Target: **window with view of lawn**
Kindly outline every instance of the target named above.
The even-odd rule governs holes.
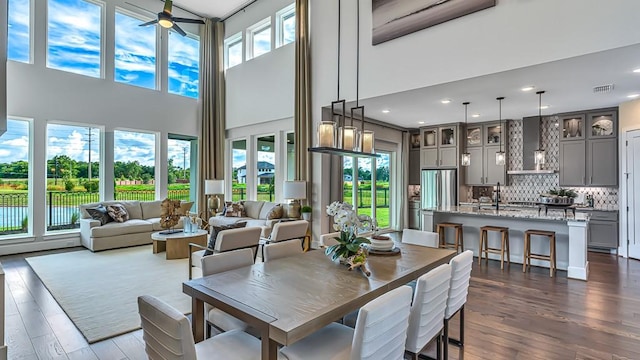
[[[391,227],[390,208],[391,200],[390,183],[390,162],[391,154],[379,152],[381,156],[374,161],[370,158],[356,158],[344,157],[343,162],[343,202],[353,204],[359,215],[368,215],[375,218],[380,229],[385,229]],[[353,168],[354,160],[357,165],[357,172],[354,175]],[[375,198],[374,195],[373,188],[375,188]]]
[[[135,200],[148,201],[155,200],[156,185],[155,178],[155,163],[156,135],[152,133],[139,132],[119,130],[114,130],[114,170],[115,187],[114,196],[116,200]]]
[[[25,120],[7,119],[7,131],[0,138],[0,236],[28,233],[31,226],[28,215],[30,194],[29,189],[30,161],[30,122]]]

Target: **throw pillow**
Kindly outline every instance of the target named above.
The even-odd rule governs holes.
[[[244,206],[243,206],[242,202],[234,203],[236,202],[228,204],[225,208],[224,216],[229,217],[241,217],[245,216]]]
[[[217,237],[218,233],[225,230],[237,228],[242,228],[246,227],[247,222],[238,222],[238,223],[227,225],[223,225],[219,226],[213,225],[211,227],[211,232],[209,241],[207,246],[208,250],[205,250],[204,256],[210,255],[214,253],[210,249],[215,249],[215,244]]]
[[[100,221],[101,225],[105,225],[107,223],[114,221],[108,213],[108,210],[102,205],[97,206],[99,207],[86,209],[87,213],[91,216],[92,219]]]
[[[129,219],[129,215],[127,211],[123,205],[121,204],[115,204],[107,206],[108,213],[111,218],[115,221],[121,223],[125,222]]]
[[[284,209],[281,204],[277,204],[271,209],[267,215],[267,219],[269,220],[274,219],[279,219],[283,217],[284,213]]]

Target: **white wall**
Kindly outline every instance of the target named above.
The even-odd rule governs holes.
[[[33,224],[32,235],[12,240],[3,240],[0,253],[31,251],[57,247],[79,245],[78,233],[64,234],[46,234],[44,201],[46,189],[46,127],[48,121],[66,122],[95,125],[104,129],[101,154],[105,157],[99,160],[105,168],[113,169],[113,129],[136,130],[157,133],[159,145],[156,149],[156,178],[167,179],[167,138],[170,133],[197,137],[199,133],[199,104],[197,100],[167,93],[165,81],[161,86],[161,90],[155,91],[114,82],[113,37],[114,21],[113,11],[116,5],[137,10],[121,1],[107,3],[104,28],[112,30],[102,34],[105,40],[103,54],[105,79],[98,79],[46,68],[46,1],[35,1],[33,65],[9,61],[7,71],[7,109],[10,117],[32,119],[31,180],[30,185],[33,207],[29,216]],[[104,185],[104,199],[113,198],[113,173],[108,170],[101,180]],[[166,64],[167,54],[167,33],[163,30],[161,52],[157,60]],[[138,1],[150,9],[160,12],[162,3],[154,1]],[[159,181],[158,196],[166,196],[167,186],[163,181]],[[177,11],[174,15],[189,17],[193,15]],[[166,69],[156,76],[166,75]]]
[[[619,105],[619,160],[619,180],[620,178],[619,191],[619,254],[626,257],[628,248],[627,243],[628,236],[627,231],[628,222],[626,216],[626,212],[622,209],[626,209],[629,205],[627,201],[628,189],[626,178],[626,167],[627,159],[625,139],[626,140],[626,132],[640,129],[640,100],[633,100]]]

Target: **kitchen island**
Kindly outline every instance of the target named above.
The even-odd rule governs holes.
[[[566,217],[563,211],[549,211],[545,216],[544,212],[539,213],[537,209],[528,208],[484,209],[477,206],[460,206],[452,207],[422,210],[423,221],[422,229],[426,231],[435,231],[436,224],[443,222],[463,223],[464,249],[472,250],[475,256],[479,255],[479,248],[480,228],[487,225],[509,227],[510,249],[510,262],[522,264],[524,257],[524,231],[531,229],[552,231],[556,232],[556,246],[557,268],[561,270],[566,270],[568,278],[587,280],[589,268],[587,257],[588,229],[589,215],[577,212],[575,216],[570,212]],[[536,237],[531,239],[531,253],[549,254],[549,242]],[[488,239],[490,247],[498,247],[499,241],[499,233],[489,232]],[[549,268],[549,262],[532,259],[530,264]],[[490,259],[499,260],[499,255],[489,254]],[[447,239],[453,238],[452,234],[447,234]]]

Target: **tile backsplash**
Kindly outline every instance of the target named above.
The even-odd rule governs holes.
[[[529,175],[508,175],[510,184],[501,188],[501,197],[504,202],[536,202],[540,194],[554,188],[559,188],[559,173],[553,174]],[[549,116],[542,119],[541,128],[542,145],[547,155],[545,169],[559,170],[559,116]],[[521,170],[523,166],[522,152],[523,140],[523,128],[521,120],[509,121],[508,170]],[[577,192],[593,196],[595,207],[618,207],[618,189],[610,187],[603,188],[589,187],[571,188]],[[472,188],[469,187],[467,197],[472,199]]]

